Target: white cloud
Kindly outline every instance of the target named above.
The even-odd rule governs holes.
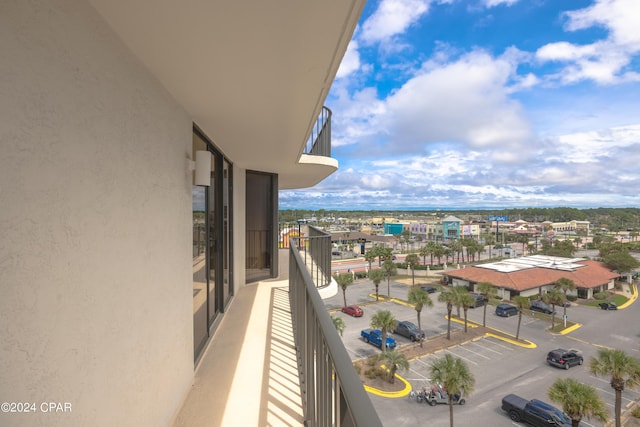
[[[513,149],[525,146],[530,139],[530,129],[521,106],[507,96],[509,91],[508,84],[513,71],[512,65],[507,60],[495,59],[482,51],[475,51],[464,56],[455,62],[438,64],[432,62],[426,63],[423,72],[407,82],[395,93],[387,99],[387,118],[391,134],[396,135],[395,145],[404,151],[412,146],[441,141],[457,142],[474,147],[501,147],[507,146]]]
[[[430,1],[426,0],[382,0],[377,9],[363,24],[360,39],[366,43],[373,43],[383,41],[404,32],[424,14],[428,11]]]
[[[503,5],[510,6],[518,2],[520,0],[484,0],[484,3],[485,7],[489,8],[498,6]]]
[[[637,11],[638,4],[636,0],[599,0],[591,7],[564,13],[568,20],[565,26],[566,31],[574,31],[585,30],[595,26],[604,27],[608,33],[607,39],[596,41],[590,44],[579,45],[566,42],[558,42],[550,43],[538,49],[536,53],[536,58],[542,62],[554,61],[568,63],[559,73],[549,76],[550,80],[570,84],[586,80],[591,80],[601,84],[614,84],[635,81],[640,81],[640,74],[627,70],[633,56],[640,52],[640,15]]]
[[[361,65],[360,56],[358,50],[358,41],[352,40],[349,44],[341,63],[337,73],[336,78],[342,78],[347,76],[351,74],[359,69]]]

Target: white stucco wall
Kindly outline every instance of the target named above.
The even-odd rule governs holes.
[[[0,9],[0,215],[0,402],[35,402],[38,414],[0,414],[1,426],[168,426],[190,385],[193,372],[191,233],[191,176],[186,163],[190,155],[192,122],[186,113],[137,61],[86,2],[60,0],[2,2]],[[68,402],[72,412],[53,414],[40,412],[40,402]]]

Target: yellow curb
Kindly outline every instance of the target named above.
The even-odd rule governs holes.
[[[635,302],[638,297],[638,292],[637,292],[635,284],[630,285],[632,296],[623,304],[618,307],[618,309],[623,309]]]
[[[410,392],[412,388],[408,381],[399,375],[395,373],[395,378],[399,379],[405,384],[405,388],[402,390],[394,392],[388,392],[380,390],[370,386],[364,385],[364,389],[368,392],[382,397],[393,398],[398,398],[407,396]],[[384,365],[381,366],[384,368]]]
[[[575,330],[579,329],[582,325],[577,323],[559,332],[560,335],[565,335]]]
[[[408,307],[414,308],[414,306],[410,304],[405,301],[391,297],[391,298],[384,296],[379,295],[379,300],[393,302],[399,304],[404,305]],[[370,297],[375,299],[375,294],[369,294]]]
[[[503,341],[511,343],[511,344],[520,346],[520,347],[532,349],[537,348],[536,344],[527,340],[522,340],[526,342],[524,343],[504,337],[500,335],[495,334],[488,332],[486,335]]]

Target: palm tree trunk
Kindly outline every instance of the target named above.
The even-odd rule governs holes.
[[[452,394],[449,394],[449,403],[450,421],[450,427],[454,427],[453,414],[453,399]]]
[[[347,287],[343,288],[343,293],[344,307],[348,306],[347,305],[346,300],[346,288]]]
[[[517,327],[516,340],[520,339],[519,338],[520,326],[521,326],[522,312],[523,311],[519,310],[519,315]]]
[[[467,309],[465,306],[464,313],[464,332],[467,333]]]
[[[447,339],[449,340],[451,339],[450,335],[451,327],[451,316],[452,308],[449,307],[449,304],[447,308],[448,316],[448,322],[447,335]]]
[[[616,427],[621,427],[621,400],[622,390],[615,389],[615,423]]]

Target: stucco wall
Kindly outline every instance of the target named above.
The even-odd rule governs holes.
[[[1,426],[160,426],[169,424],[191,383],[193,371],[191,237],[191,176],[186,163],[191,150],[191,120],[109,29],[86,2],[57,0],[29,1],[2,1],[0,12],[0,208],[0,401],[33,402],[39,405],[35,414],[0,414]],[[53,414],[41,412],[40,402],[67,402],[72,412]]]

